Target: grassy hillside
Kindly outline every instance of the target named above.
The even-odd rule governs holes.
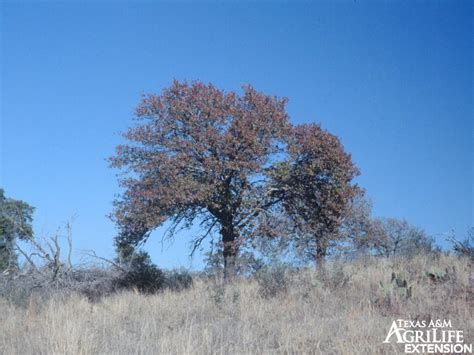
[[[142,295],[132,291],[109,296],[93,303],[83,296],[58,294],[46,301],[33,295],[23,307],[5,299],[0,300],[0,353],[7,354],[181,354],[276,353],[287,354],[301,353],[328,354],[396,354],[403,352],[400,344],[382,344],[394,319],[426,320],[451,319],[453,329],[464,330],[465,343],[473,343],[473,309],[472,266],[468,260],[442,254],[439,258],[417,257],[411,260],[393,259],[365,259],[352,262],[330,262],[324,273],[311,270],[288,271],[278,270],[250,280],[240,280],[226,287],[212,280],[202,278],[196,279],[192,288],[179,292],[166,291],[153,295]],[[399,278],[407,281],[407,288],[411,287],[411,297],[403,290],[390,286],[392,271]]]

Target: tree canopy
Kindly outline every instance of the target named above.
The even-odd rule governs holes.
[[[116,155],[110,158],[111,166],[122,169],[124,173],[120,180],[124,192],[115,202],[114,218],[120,230],[115,242],[119,248],[137,244],[147,239],[151,231],[167,222],[171,223],[170,234],[180,227],[188,227],[198,222],[203,232],[193,240],[196,248],[205,237],[216,231],[220,232],[225,266],[225,278],[232,279],[234,272],[234,263],[240,244],[263,232],[262,221],[279,209],[299,218],[312,228],[314,238],[318,239],[325,230],[332,230],[338,222],[347,202],[356,188],[350,181],[358,172],[337,138],[315,125],[292,126],[285,110],[287,99],[266,95],[249,86],[244,86],[242,95],[221,90],[211,84],[175,82],[160,95],[148,95],[143,97],[136,110],[137,124],[124,134],[129,143],[117,147]]]
[[[337,239],[339,227],[351,200],[359,193],[359,189],[351,183],[352,179],[360,173],[351,161],[351,157],[345,152],[338,138],[324,130],[318,124],[305,124],[293,127],[287,138],[287,146],[288,158],[274,166],[270,171],[271,183],[276,189],[276,195],[281,199],[284,210],[293,223],[298,246],[308,255],[320,262],[326,254],[331,241]]]
[[[14,244],[16,239],[27,240],[33,236],[32,224],[34,208],[29,205],[25,202],[6,197],[3,189],[0,188],[0,271],[16,266],[17,261],[14,251]]]

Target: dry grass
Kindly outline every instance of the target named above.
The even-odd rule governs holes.
[[[0,353],[7,354],[238,354],[295,353],[334,354],[386,354],[401,353],[401,348],[393,344],[382,344],[393,319],[451,319],[454,328],[465,331],[466,342],[472,343],[472,269],[468,261],[449,256],[442,256],[435,261],[422,256],[408,261],[368,259],[350,263],[329,264],[324,275],[308,270],[301,271],[287,280],[287,291],[272,297],[262,297],[262,285],[253,280],[242,280],[226,288],[210,281],[198,280],[192,288],[178,293],[167,291],[157,295],[147,296],[129,292],[107,297],[96,303],[90,303],[86,298],[78,296],[57,296],[43,303],[32,297],[27,307],[16,306],[0,299]],[[403,274],[413,288],[412,299],[385,295],[379,285],[380,281],[389,281],[392,271]],[[454,266],[456,271],[449,281],[434,283],[425,276],[426,271]]]

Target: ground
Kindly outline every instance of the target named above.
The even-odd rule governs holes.
[[[328,262],[325,273],[304,269],[294,273],[276,274],[276,278],[242,279],[227,287],[213,280],[196,279],[192,288],[179,292],[166,291],[153,295],[143,295],[130,291],[106,297],[93,303],[84,296],[58,294],[46,300],[31,296],[25,304],[17,304],[12,300],[0,299],[0,354],[274,354],[403,354],[403,344],[383,343],[394,320],[399,319],[425,321],[442,319],[451,321],[452,329],[463,331],[465,344],[473,343],[473,316],[472,263],[467,259],[442,255],[436,258],[420,256],[410,260],[366,258],[349,262]],[[392,272],[413,288],[410,298],[401,290],[390,286]]]

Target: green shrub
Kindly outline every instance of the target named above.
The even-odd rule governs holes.
[[[152,263],[150,257],[146,252],[140,251],[134,255],[129,264],[128,269],[125,273],[119,276],[115,281],[115,285],[117,289],[135,289],[140,292],[145,293],[155,293],[164,287],[165,283],[165,275],[157,266]]]

